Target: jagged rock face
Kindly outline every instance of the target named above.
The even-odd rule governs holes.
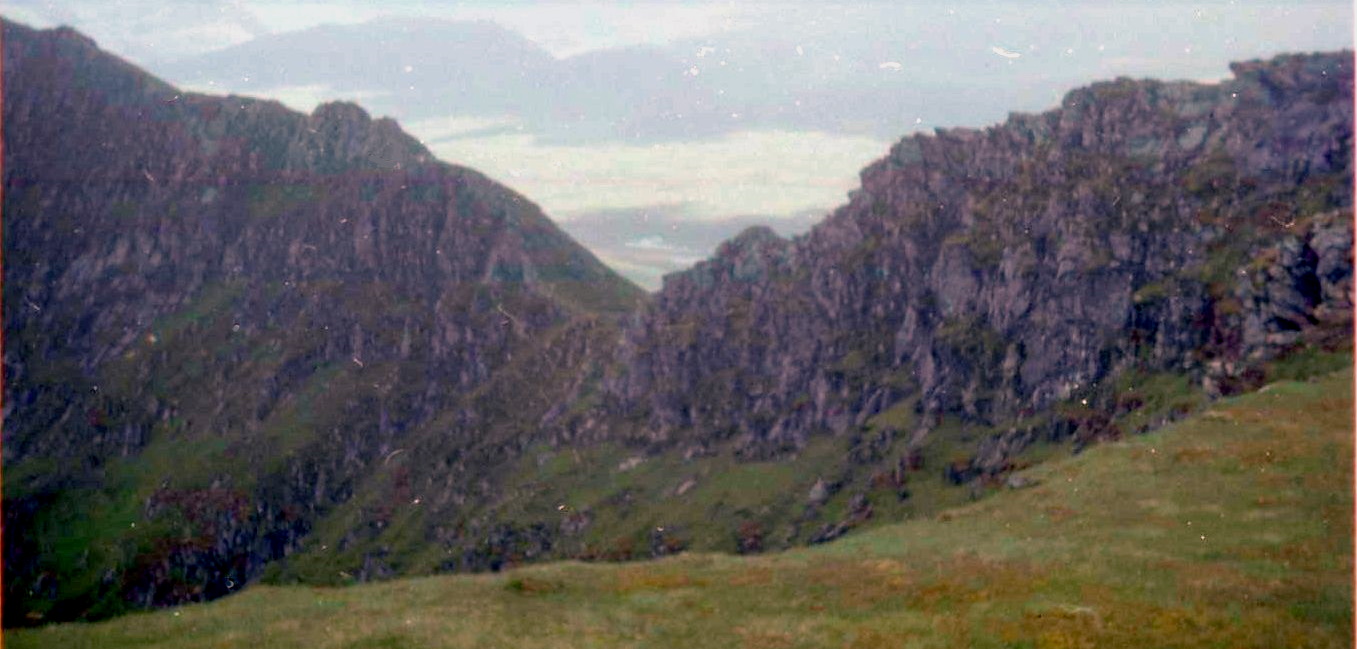
[[[761,458],[799,447],[816,431],[842,432],[899,399],[914,398],[922,415],[951,413],[990,423],[1090,391],[1134,361],[1152,368],[1201,370],[1206,362],[1257,358],[1286,344],[1282,331],[1314,325],[1316,306],[1333,317],[1348,313],[1351,228],[1345,217],[1311,225],[1314,214],[1351,205],[1352,56],[1344,54],[1285,57],[1233,66],[1234,78],[1214,85],[1118,80],[1070,92],[1056,111],[1018,116],[986,130],[956,129],[906,138],[862,172],[862,188],[810,233],[789,242],[752,230],[724,246],[713,259],[667,278],[663,290],[631,323],[605,386],[605,411],[645,422],[638,436],[653,443],[736,435],[746,455]],[[1246,264],[1266,246],[1277,247],[1278,267],[1251,271]],[[1297,277],[1322,277],[1320,290]]]
[[[516,399],[502,385],[524,360],[549,361],[568,371],[583,361],[583,343],[601,327],[592,314],[630,310],[642,295],[563,234],[528,201],[471,170],[440,163],[389,119],[373,120],[359,107],[336,102],[303,116],[274,102],[183,93],[106,54],[69,28],[40,32],[4,23],[5,407],[6,529],[26,532],[6,535],[6,622],[21,622],[25,603],[51,592],[53,617],[95,614],[111,601],[166,604],[218,595],[257,576],[267,562],[290,552],[320,516],[360,491],[383,458],[408,445],[425,451],[409,474],[430,478],[476,448],[484,458],[514,444],[490,433],[522,416],[537,417],[556,400],[550,386],[516,400],[522,411],[503,414],[487,398]],[[63,507],[80,498],[101,499],[171,531],[131,532],[100,517],[93,535],[114,550],[69,554],[60,548],[55,531]],[[431,503],[454,509],[476,483],[465,473]]]

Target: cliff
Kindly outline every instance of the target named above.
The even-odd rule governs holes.
[[[433,435],[441,461],[478,445],[498,449],[482,405],[504,373],[548,355],[562,369],[577,361],[575,349],[643,296],[560,231],[529,201],[473,171],[440,162],[389,119],[373,119],[355,105],[335,102],[304,116],[267,101],[183,93],[107,54],[69,28],[38,32],[6,21],[4,27],[5,93],[5,530],[5,577],[7,622],[107,614],[128,604],[157,605],[213,597],[256,578],[269,561],[287,554],[334,505],[348,500],[396,450]],[[546,386],[493,424],[510,427],[552,393]]]
[[[811,232],[788,242],[762,230],[746,232],[694,269],[666,277],[664,287],[633,321],[603,387],[607,413],[645,421],[640,429],[610,431],[660,445],[697,443],[713,435],[735,437],[742,455],[756,459],[793,453],[816,434],[842,435],[905,400],[919,423],[907,432],[920,445],[943,414],[991,424],[1018,419],[1073,398],[1109,406],[1116,377],[1130,371],[1185,371],[1218,391],[1235,389],[1245,369],[1300,343],[1312,328],[1344,332],[1350,323],[1352,56],[1344,54],[1291,56],[1233,66],[1234,78],[1214,85],[1120,79],[1069,92],[1056,110],[1037,115],[1013,115],[1006,123],[982,130],[954,129],[906,138],[862,172],[862,188]]]

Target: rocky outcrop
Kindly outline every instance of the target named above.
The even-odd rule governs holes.
[[[1070,92],[1057,109],[1038,115],[1017,115],[988,130],[950,129],[904,139],[862,173],[862,188],[809,233],[789,242],[755,229],[726,244],[713,259],[666,278],[663,290],[631,321],[604,387],[606,412],[645,424],[622,434],[659,446],[712,437],[734,437],[746,458],[775,457],[801,447],[813,434],[846,432],[895,402],[916,399],[921,440],[938,414],[953,414],[980,422],[1001,422],[1074,397],[1099,398],[1109,380],[1131,367],[1230,375],[1294,342],[1303,330],[1327,323],[1342,332],[1350,315],[1351,227],[1347,210],[1351,203],[1352,55],[1295,55],[1233,66],[1234,78],[1215,85],[1121,79]]]
[[[1336,347],[1348,342],[1353,314],[1352,260],[1353,256],[1352,213],[1329,212],[1286,224],[1288,232],[1256,253],[1246,268],[1239,268],[1232,294],[1212,304],[1210,340],[1201,352],[1203,384],[1210,395],[1234,394],[1249,387],[1248,369],[1256,363],[1297,347],[1320,346]]]
[[[531,202],[475,172],[440,162],[389,119],[373,119],[355,104],[331,103],[303,116],[274,102],[183,93],[100,50],[69,28],[38,32],[6,21],[4,28],[5,403],[6,531],[5,557],[6,623],[108,614],[130,604],[162,605],[217,596],[257,578],[270,562],[294,552],[318,521],[359,494],[376,493],[388,502],[409,492],[409,482],[474,452],[481,462],[427,504],[450,510],[520,444],[489,435],[498,427],[521,435],[558,398],[549,387],[521,397],[502,386],[523,381],[522,362],[550,360],[565,372],[577,371],[588,339],[643,295],[557,229]],[[397,473],[392,454],[418,447],[426,453],[416,469]],[[54,532],[99,540],[96,550],[65,548]],[[377,525],[382,509],[364,499],[372,509],[355,527]],[[363,558],[359,574],[384,575],[375,558]]]

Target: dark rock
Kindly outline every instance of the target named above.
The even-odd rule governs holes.
[[[308,117],[266,100],[181,93],[67,30],[36,31],[4,21],[5,395],[4,442],[5,467],[55,466],[5,494],[6,525],[5,562],[5,621],[22,624],[33,607],[49,621],[214,598],[259,578],[269,563],[292,560],[316,522],[357,493],[365,494],[359,520],[339,538],[366,550],[347,575],[380,579],[401,570],[393,551],[380,553],[391,521],[418,507],[453,513],[498,465],[526,446],[520,442],[485,443],[488,430],[528,431],[569,385],[520,391],[516,362],[573,372],[614,314],[633,308],[642,295],[563,234],[531,202],[475,172],[436,161],[417,140],[350,103],[325,104]],[[27,534],[54,528],[52,499],[109,498],[115,511],[153,487],[159,489],[135,520],[112,527],[93,513],[99,546],[120,548],[111,568],[33,553]],[[495,540],[461,565],[494,567],[488,556],[512,551],[529,559],[548,545],[545,534]],[[114,463],[146,467],[144,485],[104,480]]]
[[[1296,344],[1321,321],[1348,318],[1352,98],[1351,53],[1286,56],[1234,66],[1236,78],[1215,85],[1120,80],[1071,91],[1058,109],[1039,115],[1020,115],[987,130],[956,129],[909,137],[862,173],[862,188],[810,232],[788,242],[760,230],[743,233],[693,269],[667,276],[663,289],[629,324],[602,387],[606,394],[597,421],[618,417],[646,422],[628,433],[658,444],[691,444],[715,431],[730,431],[744,459],[776,458],[796,452],[813,434],[842,434],[900,399],[916,398],[922,421],[946,412],[983,425],[1038,411],[1109,381],[1131,366],[1147,371],[1199,371],[1211,356],[1254,361]],[[1276,261],[1250,272],[1253,256],[1268,249]],[[1230,298],[1232,285],[1256,281]]]

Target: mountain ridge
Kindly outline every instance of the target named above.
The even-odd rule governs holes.
[[[38,32],[5,21],[6,95],[6,406],[6,528],[36,530],[69,527],[72,537],[106,541],[94,552],[64,546],[60,535],[24,535],[6,544],[7,622],[22,620],[29,589],[62,582],[61,597],[44,605],[57,617],[223,595],[223,575],[240,584],[256,578],[270,557],[280,556],[397,441],[492,389],[496,373],[524,357],[564,360],[573,340],[586,341],[644,295],[567,237],[528,200],[470,170],[438,162],[390,120],[373,120],[355,104],[332,103],[303,116],[272,102],[181,93],[102,51],[70,30]],[[476,447],[485,438],[468,417],[438,424],[445,444]],[[126,517],[138,510],[161,526],[142,533]],[[105,511],[81,517],[82,501],[107,504]],[[171,472],[163,479],[141,467],[157,464]],[[560,350],[538,349],[543,337],[560,342]],[[182,529],[192,542],[178,541],[167,529]]]
[[[547,558],[630,559],[696,549],[753,552],[828,541],[865,526],[932,513],[993,491],[1022,464],[1153,427],[1295,365],[1325,367],[1351,343],[1351,53],[1292,56],[1237,66],[1235,80],[1214,86],[1121,79],[1068,93],[1064,107],[986,130],[956,129],[903,140],[862,172],[863,187],[808,234],[785,240],[766,228],[750,228],[647,298],[566,237],[530,202],[473,171],[438,162],[393,122],[340,102],[300,116],[273,102],[180,93],[65,32],[37,32],[6,22],[6,370],[5,508],[6,543],[6,625],[106,617],[128,609],[218,598],[249,582],[341,583],[444,571],[491,570]]]
[[[984,129],[949,129],[901,140],[886,157],[863,169],[863,188],[809,232],[786,244],[769,244],[730,261],[729,291],[706,287],[723,280],[705,275],[708,264],[669,276],[646,314],[659,322],[628,330],[643,339],[654,330],[684,326],[684,305],[715,304],[738,300],[767,307],[774,322],[791,311],[814,317],[818,334],[759,331],[758,341],[787,341],[771,363],[798,357],[803,370],[819,374],[783,391],[823,392],[832,381],[830,367],[844,354],[884,355],[886,367],[914,366],[926,400],[949,392],[953,407],[978,416],[978,408],[954,400],[979,388],[927,374],[947,353],[928,340],[907,355],[903,349],[918,327],[937,328],[920,320],[968,319],[992,323],[1002,337],[1044,299],[1028,272],[1048,273],[1077,292],[1080,281],[1118,275],[1115,301],[1086,311],[1115,318],[1089,327],[1131,327],[1134,294],[1164,274],[1215,262],[1191,251],[1230,246],[1214,242],[1250,237],[1256,241],[1291,228],[1304,206],[1269,205],[1308,183],[1323,190],[1311,203],[1347,208],[1346,179],[1350,177],[1350,110],[1334,99],[1352,91],[1345,78],[1350,53],[1330,58],[1297,56],[1234,66],[1237,80],[1218,86],[1173,82],[1113,81],[1068,93],[1065,108],[1037,115],[1014,116],[1006,125]],[[843,345],[828,358],[805,358],[803,350],[834,339],[833,328],[869,333],[874,327],[862,312],[845,322],[846,314],[866,305],[899,329],[872,341],[875,347]],[[633,376],[669,355],[732,354],[713,329],[722,328],[717,305],[690,347],[640,351],[628,372]],[[1096,341],[1088,341],[1081,355],[1095,364],[1042,388],[1026,407],[1035,409],[1106,372],[1098,368]],[[1188,171],[1219,154],[1241,164],[1210,170],[1226,177],[1237,197],[1206,185],[1187,192],[1181,185],[1227,180],[1190,177]],[[686,419],[671,402],[652,406],[651,430],[660,436]],[[1284,93],[1296,112],[1269,124],[1248,112],[1271,109],[1272,93]],[[829,409],[861,407],[862,403],[832,405],[817,399],[814,425],[841,431],[850,421],[829,422]],[[1197,300],[1237,299],[1228,278],[1212,277],[1191,289],[1200,295],[1213,282],[1215,294]],[[1228,210],[1255,212],[1264,224],[1223,222],[1193,223]],[[1060,357],[1066,348],[1029,337],[1022,344],[1038,359]],[[1074,195],[1075,203],[1057,206],[1055,190],[1030,185],[1034,174]],[[1165,337],[1183,336],[1162,357],[1181,355],[1201,332],[1178,331]],[[784,419],[772,428],[789,427],[800,444],[808,425]],[[622,386],[613,390],[624,401],[653,391]],[[1301,93],[1320,93],[1329,114],[1319,113]],[[1114,184],[1113,175],[1138,171],[1140,176],[1117,181],[1142,183],[1132,189]],[[1021,362],[1011,347],[992,360],[997,365]],[[1044,380],[1030,364],[1021,380],[1030,384]],[[733,344],[747,350],[765,344],[743,337]],[[940,279],[922,294],[905,288],[927,286],[930,276]],[[1140,172],[1137,156],[1159,161]],[[693,393],[693,385],[680,383],[673,395]],[[1053,311],[1041,316],[1052,325],[1063,320]],[[1283,119],[1312,120],[1314,125],[1282,124]],[[764,365],[757,373],[778,377],[778,370]],[[723,428],[726,421],[704,421],[706,428]],[[1284,127],[1302,130],[1299,135],[1282,137]],[[1254,184],[1248,192],[1232,186],[1239,181]],[[1325,299],[1336,299],[1341,289],[1329,289]],[[1028,329],[1046,336],[1050,325]],[[748,367],[727,359],[721,367]],[[737,245],[714,257],[724,261]],[[1136,238],[1163,238],[1147,245]],[[1247,356],[1255,350],[1228,350]],[[1346,282],[1342,270],[1332,280]],[[946,409],[936,402],[925,410]],[[1008,207],[1010,197],[1024,205]]]

